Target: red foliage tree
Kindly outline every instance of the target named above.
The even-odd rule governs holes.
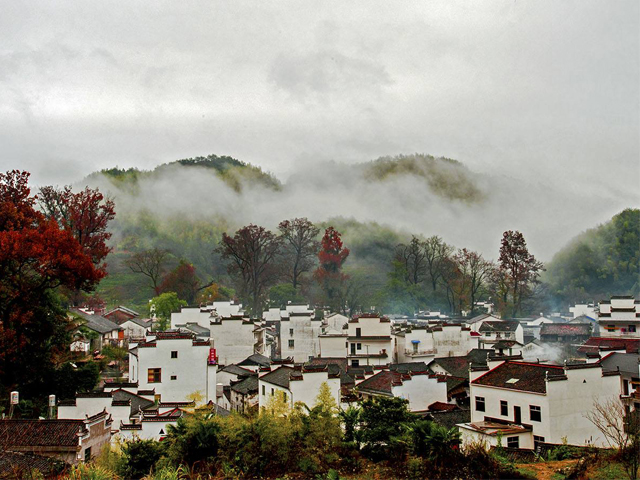
[[[348,248],[344,247],[341,238],[341,234],[331,226],[327,228],[321,242],[321,248],[318,254],[319,265],[313,276],[323,289],[328,303],[336,312],[341,306],[336,303],[340,297],[340,291],[343,283],[347,276],[342,273],[342,267],[350,252]]]
[[[0,173],[0,390],[13,388],[19,383],[26,384],[36,382],[47,370],[56,349],[65,347],[67,318],[55,291],[60,287],[76,290],[90,291],[105,274],[103,270],[97,268],[69,229],[61,229],[55,220],[46,218],[43,214],[35,209],[36,198],[31,196],[28,184],[29,172],[11,171],[4,174]]]
[[[55,220],[65,229],[71,232],[81,245],[83,250],[101,270],[106,270],[106,265],[102,263],[111,249],[105,244],[111,237],[111,233],[107,231],[108,224],[115,216],[114,202],[101,194],[99,190],[86,187],[82,192],[74,193],[68,185],[59,190],[51,185],[40,189],[38,199],[41,207],[47,217]]]
[[[176,268],[165,276],[159,287],[160,293],[175,292],[180,300],[185,300],[190,306],[194,303],[199,287],[200,282],[196,272],[196,267],[182,260]]]

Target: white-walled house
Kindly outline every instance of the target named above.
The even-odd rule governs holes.
[[[465,356],[469,351],[479,348],[479,334],[469,327],[458,324],[442,324],[431,326],[413,326],[404,332],[404,350],[399,357],[399,361],[411,362],[418,361],[430,362],[434,357],[455,356]]]
[[[331,313],[324,316],[323,324],[330,329],[334,331],[342,331],[348,323],[349,319],[347,316],[337,313]]]
[[[152,322],[150,319],[142,319],[137,317],[133,317],[135,318],[128,319],[120,323],[120,327],[124,330],[124,338],[128,340],[131,339],[140,339],[145,338],[146,334],[150,331]]]
[[[258,404],[261,409],[267,407],[272,396],[281,395],[284,400],[292,406],[299,402],[303,403],[310,408],[314,406],[322,384],[327,384],[336,403],[340,404],[340,374],[330,374],[326,366],[321,368],[307,367],[292,367],[284,365],[258,377]]]
[[[265,351],[265,329],[259,324],[242,315],[235,315],[224,317],[211,317],[210,327],[211,338],[213,342],[213,346],[216,350],[220,364],[225,365],[235,364],[255,353],[263,354]]]
[[[447,382],[443,376],[434,375],[425,368],[423,372],[413,371],[404,372],[384,370],[362,381],[356,385],[357,392],[365,398],[380,396],[403,398],[409,402],[408,409],[413,412],[427,411],[430,405],[436,402],[447,403]]]
[[[612,296],[610,300],[600,302],[598,315],[597,317],[600,328],[600,335],[603,337],[619,337],[640,338],[640,300],[635,300],[633,296]]]
[[[596,309],[595,305],[590,303],[591,304],[577,304],[569,309],[574,319],[581,316],[587,316],[591,318],[596,318],[597,316]]]
[[[485,321],[482,322],[482,323],[478,330],[480,334],[480,348],[490,348],[493,344],[502,340],[514,340],[524,345],[524,331],[522,326],[519,321],[515,320]]]
[[[319,356],[320,352],[320,343],[319,336],[322,331],[322,323],[321,319],[315,317],[315,311],[306,305],[292,305],[287,305],[287,309],[283,311],[280,323],[280,332],[281,354],[281,358],[293,358],[295,362],[299,363],[306,362],[311,357]]]
[[[394,345],[391,336],[391,325],[390,320],[386,317],[375,314],[362,314],[353,317],[348,324],[348,349],[347,356],[350,366],[371,365],[384,365],[390,363],[393,358]]]
[[[346,329],[341,329],[339,332],[328,327],[324,328],[324,332],[319,335],[319,342],[320,346],[319,349],[320,357],[331,358],[339,357],[346,358],[348,350],[348,333]]]
[[[207,401],[216,399],[216,382],[217,364],[215,356],[215,349],[211,348],[209,342],[196,340],[193,335],[182,332],[170,332],[156,332],[148,336],[145,341],[133,346],[129,352],[129,381],[138,383],[139,390],[148,390],[155,389],[155,393],[160,396],[162,402],[178,402],[187,401],[187,396],[197,391],[201,393]]]
[[[471,400],[471,423],[458,425],[463,437],[463,443],[478,440],[479,436],[490,445],[495,445],[496,433],[482,433],[486,429],[493,431],[499,425],[517,430],[504,435],[503,446],[519,448],[533,448],[536,442],[562,444],[564,439],[571,445],[603,447],[607,444],[601,433],[585,416],[594,410],[595,402],[618,398],[620,393],[620,374],[604,372],[600,364],[587,364],[563,366],[515,361],[490,362],[488,367],[471,372],[470,392]]]

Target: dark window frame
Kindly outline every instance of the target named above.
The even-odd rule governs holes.
[[[485,412],[486,410],[486,401],[485,397],[481,397],[477,396],[475,398],[475,409],[476,411]]]
[[[529,414],[531,422],[532,421],[540,422],[542,421],[541,408],[540,406],[532,405],[530,405],[530,416]]]

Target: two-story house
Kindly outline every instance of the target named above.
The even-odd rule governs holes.
[[[305,304],[301,305],[290,304],[281,312],[280,331],[280,343],[281,354],[282,358],[293,358],[296,363],[302,363],[307,361],[311,357],[319,356],[320,352],[320,343],[319,336],[322,331],[322,320],[315,315],[315,311]]]
[[[595,403],[618,398],[620,390],[620,377],[618,372],[606,372],[598,363],[562,366],[516,361],[490,361],[487,367],[472,369],[470,386],[471,406],[471,423],[458,425],[465,443],[481,440],[489,446],[496,445],[502,435],[503,446],[515,448],[533,448],[536,442],[560,444],[565,441],[572,445],[605,447],[607,443],[601,432],[586,418],[594,409]]]
[[[394,348],[391,335],[391,324],[389,318],[375,314],[361,314],[353,317],[348,324],[347,349],[347,357],[351,366],[370,365],[384,365],[391,362]]]
[[[326,383],[337,405],[340,401],[340,373],[332,374],[327,366],[317,367],[313,366],[295,367],[284,365],[259,376],[258,381],[258,403],[260,408],[267,408],[273,396],[279,396],[292,407],[299,402],[303,403],[310,408],[314,406],[322,384]]]
[[[210,342],[196,340],[193,334],[181,332],[168,331],[170,332],[154,332],[147,337],[145,341],[137,344],[132,344],[129,353],[129,381],[138,383],[138,390],[149,390],[154,389],[163,402],[178,402],[187,400],[187,396],[198,391],[206,400],[216,402],[216,384],[217,362],[214,349],[210,347]]]
[[[493,344],[502,340],[514,340],[520,344],[524,344],[524,333],[523,328],[519,321],[515,320],[502,320],[498,321],[483,321],[478,330],[480,337],[480,344],[479,348],[492,348]]]
[[[598,320],[600,327],[600,335],[603,337],[617,337],[640,338],[640,300],[635,300],[633,296],[612,296],[610,300],[606,301],[601,301],[599,304]]]

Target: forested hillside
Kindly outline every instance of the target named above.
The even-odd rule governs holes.
[[[550,285],[551,293],[564,303],[605,299],[612,295],[632,294],[637,296],[640,292],[640,209],[626,209],[612,218],[609,222],[580,234],[554,256],[548,266],[546,279]]]

